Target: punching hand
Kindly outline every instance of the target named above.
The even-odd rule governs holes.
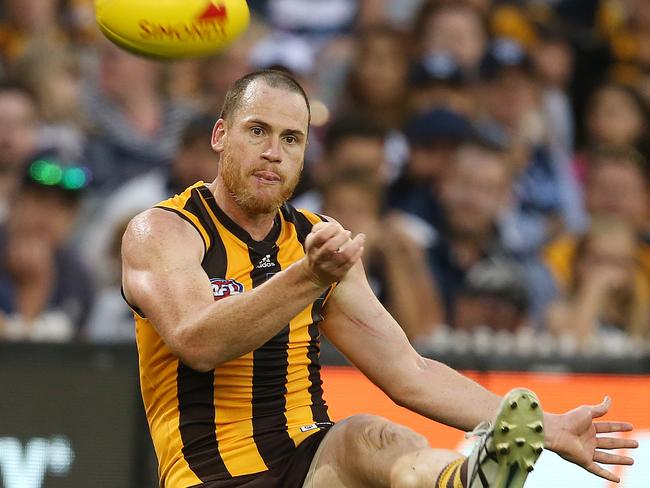
[[[342,279],[348,271],[362,256],[365,234],[359,234],[352,240],[351,232],[346,230],[336,222],[322,222],[314,225],[311,232],[307,237],[305,243],[305,256],[302,263],[311,280],[318,285],[324,287]]]

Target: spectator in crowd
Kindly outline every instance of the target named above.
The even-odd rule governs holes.
[[[531,49],[531,58],[536,79],[540,86],[542,109],[545,124],[548,130],[548,142],[557,158],[572,158],[575,143],[574,130],[575,122],[568,90],[573,70],[574,56],[569,37],[564,28],[555,19],[554,23],[536,25],[535,41]]]
[[[224,50],[211,56],[195,59],[176,61],[167,65],[165,91],[171,101],[193,107],[199,112],[203,112],[209,107],[222,107],[227,88],[237,79],[243,76],[251,70],[250,57],[252,46],[267,33],[268,29],[260,19],[253,16],[247,31]]]
[[[359,168],[348,168],[332,175],[323,189],[323,213],[335,219],[355,234],[363,232],[366,236],[363,259],[370,284],[377,296],[403,328],[406,334],[412,341],[427,335],[442,321],[442,312],[436,295],[432,277],[427,266],[425,250],[410,237],[404,221],[398,213],[384,214],[382,187],[372,173]]]
[[[584,220],[577,183],[566,158],[558,158],[549,145],[548,129],[544,124],[539,103],[539,94],[534,80],[529,56],[517,42],[507,39],[497,39],[490,46],[481,63],[481,84],[479,92],[480,105],[483,112],[478,123],[482,134],[511,149],[511,156],[515,166],[515,183],[516,211],[511,223],[511,229],[506,236],[507,246],[519,253],[534,252],[566,227],[575,228],[583,225]]]
[[[9,206],[20,180],[20,176],[29,156],[37,151],[39,145],[38,138],[39,118],[36,100],[32,92],[23,86],[6,82],[0,84],[0,224],[4,223],[9,212]]]
[[[409,110],[412,114],[423,113],[435,108],[445,108],[472,118],[476,110],[475,98],[468,79],[452,56],[448,54],[432,54],[418,61],[411,70],[410,83]]]
[[[535,81],[539,86],[540,111],[547,134],[548,143],[554,153],[565,159],[573,154],[574,144],[574,124],[573,109],[567,93],[573,75],[574,57],[571,42],[566,24],[548,5],[528,2],[504,2],[494,6],[490,13],[490,30],[495,38],[506,38],[516,40],[531,56],[532,73]]]
[[[647,161],[638,151],[628,146],[605,146],[593,151],[591,158],[592,162],[588,176],[585,196],[586,208],[594,218],[612,218],[620,220],[631,226],[641,236],[647,229],[648,222],[650,218],[650,202],[648,198],[650,190],[650,184],[648,177]]]
[[[215,120],[210,115],[202,115],[194,118],[186,126],[181,133],[179,150],[170,167],[161,167],[129,180],[113,192],[90,219],[80,239],[82,259],[92,270],[96,284],[102,291],[107,288],[111,289],[116,287],[119,295],[120,271],[119,253],[113,257],[113,246],[115,237],[124,222],[145,209],[182,191],[198,181],[212,181],[217,171],[215,155],[210,144],[211,135]]]
[[[315,67],[315,55],[313,47],[301,37],[282,33],[272,33],[253,45],[250,52],[250,64],[255,69],[277,69],[286,71],[302,83],[306,84],[305,91],[310,92],[311,76]]]
[[[67,160],[81,160],[85,145],[85,132],[88,127],[82,111],[82,73],[79,59],[69,50],[62,48],[51,48],[46,51],[41,49],[30,49],[15,62],[14,69],[15,77],[25,84],[36,97],[42,121],[39,133],[41,144],[49,148],[56,148],[57,153]]]
[[[449,54],[454,58],[466,75],[471,76],[476,74],[488,39],[487,26],[480,9],[468,2],[442,2],[438,0],[427,0],[423,5],[414,27],[415,42],[417,47],[417,56],[421,59],[438,54]]]
[[[594,90],[591,96],[586,115],[587,138],[590,145],[627,145],[634,146],[640,143],[643,137],[647,136],[648,112],[647,108],[636,92],[628,87],[612,82],[605,82]]]
[[[2,314],[0,337],[5,340],[27,340],[61,342],[79,338],[93,300],[93,286],[89,273],[68,245],[77,217],[82,188],[87,184],[87,172],[82,168],[63,165],[55,159],[36,157],[26,170],[22,184],[15,195],[9,219],[0,234],[0,310]]]
[[[619,220],[593,221],[589,231],[577,243],[572,263],[572,277],[563,297],[552,303],[548,310],[548,325],[550,330],[559,335],[570,335],[583,347],[587,347],[595,336],[604,333],[622,333],[639,340],[647,340],[650,336],[650,275],[639,268],[635,263],[638,252],[639,242],[633,227]]]
[[[578,154],[574,162],[576,172],[583,182],[588,172],[590,163],[588,156],[590,148],[606,145],[613,146],[627,146],[638,147],[648,139],[650,119],[648,108],[641,97],[632,89],[623,85],[612,82],[605,82],[597,87],[591,94],[585,114],[586,150]]]
[[[440,201],[442,209],[442,222],[436,229],[437,235],[429,251],[429,263],[436,281],[437,287],[444,302],[446,323],[453,326],[457,297],[463,286],[468,272],[478,263],[487,258],[498,257],[508,258],[508,254],[503,247],[498,230],[499,217],[508,209],[512,179],[511,170],[505,154],[487,146],[476,143],[468,143],[460,146],[443,171],[440,184]]]
[[[400,129],[406,116],[408,84],[409,60],[406,39],[402,33],[385,27],[378,27],[362,32],[358,38],[356,56],[348,76],[346,91],[337,112],[356,112],[374,120],[387,129]]]
[[[0,57],[10,65],[16,59],[23,54],[30,44],[36,44],[42,49],[46,50],[57,44],[63,44],[67,41],[67,37],[61,26],[60,17],[60,0],[6,0],[3,4],[4,21],[0,23]]]
[[[351,168],[364,170],[376,180],[380,180],[382,188],[387,185],[389,178],[389,168],[386,162],[385,153],[385,146],[387,131],[373,120],[362,115],[356,114],[343,116],[334,120],[327,130],[324,142],[325,153],[320,161],[316,161],[311,171],[311,185],[315,187],[299,196],[291,202],[298,208],[303,208],[318,213],[322,212],[322,196],[320,189],[334,174]]]
[[[590,158],[592,162],[587,177],[585,195],[586,208],[592,220],[617,221],[633,229],[637,236],[639,243],[637,248],[636,267],[650,276],[650,245],[644,242],[644,235],[647,231],[650,214],[650,201],[648,197],[650,189],[645,160],[639,153],[628,147],[605,147],[594,151]],[[559,289],[570,289],[570,283],[575,281],[573,274],[575,270],[574,266],[580,235],[568,234],[557,239],[544,249],[544,260],[553,274]]]
[[[345,34],[351,32],[355,25],[359,9],[360,0],[266,0],[265,10],[263,10],[264,16],[275,29],[303,36],[315,45],[322,45],[337,35]]]
[[[121,291],[121,241],[129,220],[137,214],[135,213],[109,228],[112,233],[108,236],[109,240],[101,260],[102,266],[109,276],[98,290],[92,307],[89,313],[84,339],[92,343],[108,343],[135,342],[135,332],[133,320],[133,313],[123,299]]]
[[[438,292],[443,299],[446,323],[454,327],[459,307],[458,298],[465,286],[468,274],[476,265],[487,260],[495,260],[521,270],[529,299],[527,303],[527,321],[539,328],[542,324],[544,307],[556,293],[552,277],[536,254],[513,252],[506,244],[505,234],[509,231],[512,208],[512,188],[513,170],[508,153],[479,139],[475,139],[460,146],[445,166],[440,177],[438,196],[439,208],[439,219],[435,227],[432,241],[428,243],[429,263],[436,281]]]
[[[650,202],[647,166],[636,152],[650,155],[650,2],[643,0],[524,2],[467,0],[251,0],[251,25],[243,36],[217,56],[165,64],[130,55],[103,39],[96,27],[92,0],[9,0],[0,6],[0,276],[0,305],[5,317],[1,337],[62,339],[79,336],[93,296],[79,257],[91,271],[98,294],[82,336],[94,341],[131,341],[133,334],[129,312],[120,298],[118,248],[124,222],[136,213],[199,180],[211,180],[217,167],[208,141],[214,120],[200,116],[187,125],[192,115],[221,105],[228,85],[253,68],[279,68],[296,75],[309,90],[313,119],[304,175],[292,204],[332,216],[369,235],[366,256],[371,284],[413,340],[422,337],[443,321],[463,330],[481,325],[513,331],[545,322],[557,332],[567,317],[580,316],[575,334],[585,341],[600,328],[643,336],[645,327],[638,317],[648,302],[641,276],[650,276]],[[62,160],[86,160],[94,176],[79,213],[79,193],[21,176],[34,153],[52,146]],[[70,235],[75,219],[81,220],[74,238],[80,257],[71,250]],[[601,221],[611,222],[611,237],[603,231]],[[26,281],[29,272],[44,279]],[[539,266],[540,247],[547,267]],[[44,222],[58,208],[62,214]],[[603,306],[589,308],[597,298]]]
[[[193,113],[188,107],[166,101],[163,90],[162,67],[160,63],[130,54],[107,41],[102,41],[100,45],[98,78],[87,85],[86,113],[92,126],[87,146],[87,159],[94,175],[94,185],[97,191],[105,192],[115,188],[129,179],[152,169],[161,167],[169,163],[177,148],[180,130]]]
[[[619,82],[632,85],[638,83],[640,73],[643,67],[650,66],[650,50],[647,45],[650,40],[650,4],[643,0],[613,0],[608,2],[601,2],[600,28],[601,32],[607,40],[613,63],[609,70],[610,75]]]
[[[480,327],[485,327],[497,331],[504,331],[515,333],[528,326],[530,317],[529,302],[526,279],[523,270],[517,265],[510,261],[499,259],[485,259],[476,264],[467,274],[466,278],[457,298],[457,305],[454,310],[455,315],[453,322],[458,330],[472,331]]]
[[[198,69],[198,80],[200,91],[199,100],[196,101],[203,106],[203,110],[207,107],[221,107],[227,88],[232,82],[250,71],[250,44],[247,42],[237,41],[233,44],[232,49],[226,50],[214,56],[208,57],[200,61]]]
[[[469,121],[461,115],[444,108],[434,108],[413,117],[406,125],[405,133],[409,142],[410,152],[409,161],[403,168],[402,174],[391,186],[389,194],[389,202],[391,206],[417,216],[436,228],[440,222],[440,206],[438,198],[440,176],[460,145],[472,137],[474,131]]]

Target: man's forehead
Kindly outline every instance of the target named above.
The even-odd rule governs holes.
[[[298,130],[304,130],[308,123],[308,119],[309,115],[306,103],[302,95],[284,88],[276,88],[268,85],[262,80],[256,80],[249,84],[242,95],[239,110],[239,116],[248,119],[262,116],[267,117],[271,116],[275,118],[293,122],[292,127]]]

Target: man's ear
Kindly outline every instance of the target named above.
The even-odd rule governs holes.
[[[226,123],[221,117],[216,123],[213,129],[211,140],[211,145],[213,149],[216,153],[221,153],[224,149],[226,133]]]

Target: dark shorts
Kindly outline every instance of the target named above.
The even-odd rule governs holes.
[[[310,436],[300,444],[289,458],[263,472],[250,475],[238,476],[227,480],[202,483],[190,488],[301,488],[307,475],[314,456],[328,429],[321,429],[320,431]]]

